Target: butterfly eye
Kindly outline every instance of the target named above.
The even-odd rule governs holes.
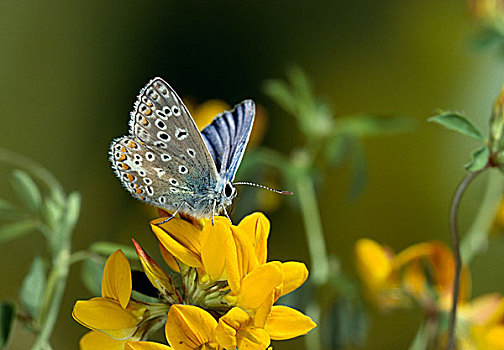
[[[235,193],[235,188],[228,182],[225,186],[224,191],[224,195],[229,198],[230,197]]]

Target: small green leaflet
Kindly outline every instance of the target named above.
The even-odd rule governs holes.
[[[455,112],[446,111],[439,114],[428,119],[431,122],[435,122],[442,125],[448,129],[455,131],[468,136],[475,139],[479,141],[484,141],[484,138],[478,129],[465,117]]]

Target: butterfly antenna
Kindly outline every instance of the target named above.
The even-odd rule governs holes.
[[[270,188],[266,186],[254,183],[248,182],[235,182],[237,183],[233,183],[233,185],[245,185],[257,187],[271,191],[279,194],[286,195],[293,195],[293,192],[289,191],[278,190]]]

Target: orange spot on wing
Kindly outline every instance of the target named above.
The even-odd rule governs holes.
[[[129,181],[133,181],[134,180],[134,176],[130,174],[128,174],[127,177]]]
[[[131,148],[137,148],[137,144],[135,142],[131,141],[128,142],[128,147]]]
[[[126,159],[126,155],[123,153],[122,152],[118,160],[120,161],[124,161]]]
[[[137,188],[135,192],[137,193],[135,194],[141,194],[142,192],[143,191],[139,188]]]
[[[152,107],[153,105],[151,101],[148,101],[147,104],[149,107]]]
[[[145,115],[148,116],[152,114],[152,110],[150,108],[145,111]]]
[[[130,168],[127,164],[123,163],[122,164],[122,168],[125,170],[129,170]]]

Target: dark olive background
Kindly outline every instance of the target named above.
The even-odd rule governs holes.
[[[404,114],[419,120],[414,131],[392,136],[369,139],[364,143],[369,172],[367,186],[358,201],[348,202],[349,169],[329,170],[320,189],[320,206],[329,251],[340,256],[343,270],[354,274],[353,245],[359,237],[371,237],[398,250],[417,242],[435,238],[449,243],[447,218],[449,201],[474,143],[424,121],[438,108],[455,109],[470,115],[482,128],[504,80],[503,65],[495,52],[476,51],[471,43],[476,31],[463,1],[256,1],[252,2],[206,1],[177,2],[173,1],[0,1],[0,146],[30,156],[51,170],[67,189],[82,192],[82,215],[74,236],[74,249],[82,249],[100,239],[128,244],[133,236],[152,252],[157,248],[146,222],[156,214],[124,192],[110,168],[107,153],[110,140],[127,132],[128,115],[138,90],[153,76],[163,76],[182,95],[200,102],[215,97],[233,104],[250,97],[269,109],[270,125],[264,144],[285,152],[301,145],[301,138],[291,119],[261,92],[264,79],[284,77],[285,68],[294,63],[306,69],[317,91],[332,107],[336,116],[359,112]],[[269,250],[270,259],[309,261],[300,218],[291,204],[299,198],[284,198],[281,208],[268,214],[273,224]],[[0,247],[0,299],[14,299],[34,255],[44,253],[42,240],[36,233]],[[422,316],[412,310],[383,315],[370,308],[371,326],[365,349],[403,349],[411,342]],[[79,266],[72,267],[72,274],[52,341],[55,350],[77,348],[78,339],[86,330],[70,318],[74,300],[91,297],[79,280]],[[474,294],[503,290],[502,273],[496,268],[504,251],[501,238],[495,238],[487,255],[476,258],[472,267]],[[461,212],[461,227],[467,227],[478,205],[485,180],[480,178],[469,191]],[[31,339],[18,328],[13,349],[27,349]],[[10,197],[8,174],[3,170],[0,185],[3,197]],[[278,349],[303,348],[302,340],[274,344]]]

